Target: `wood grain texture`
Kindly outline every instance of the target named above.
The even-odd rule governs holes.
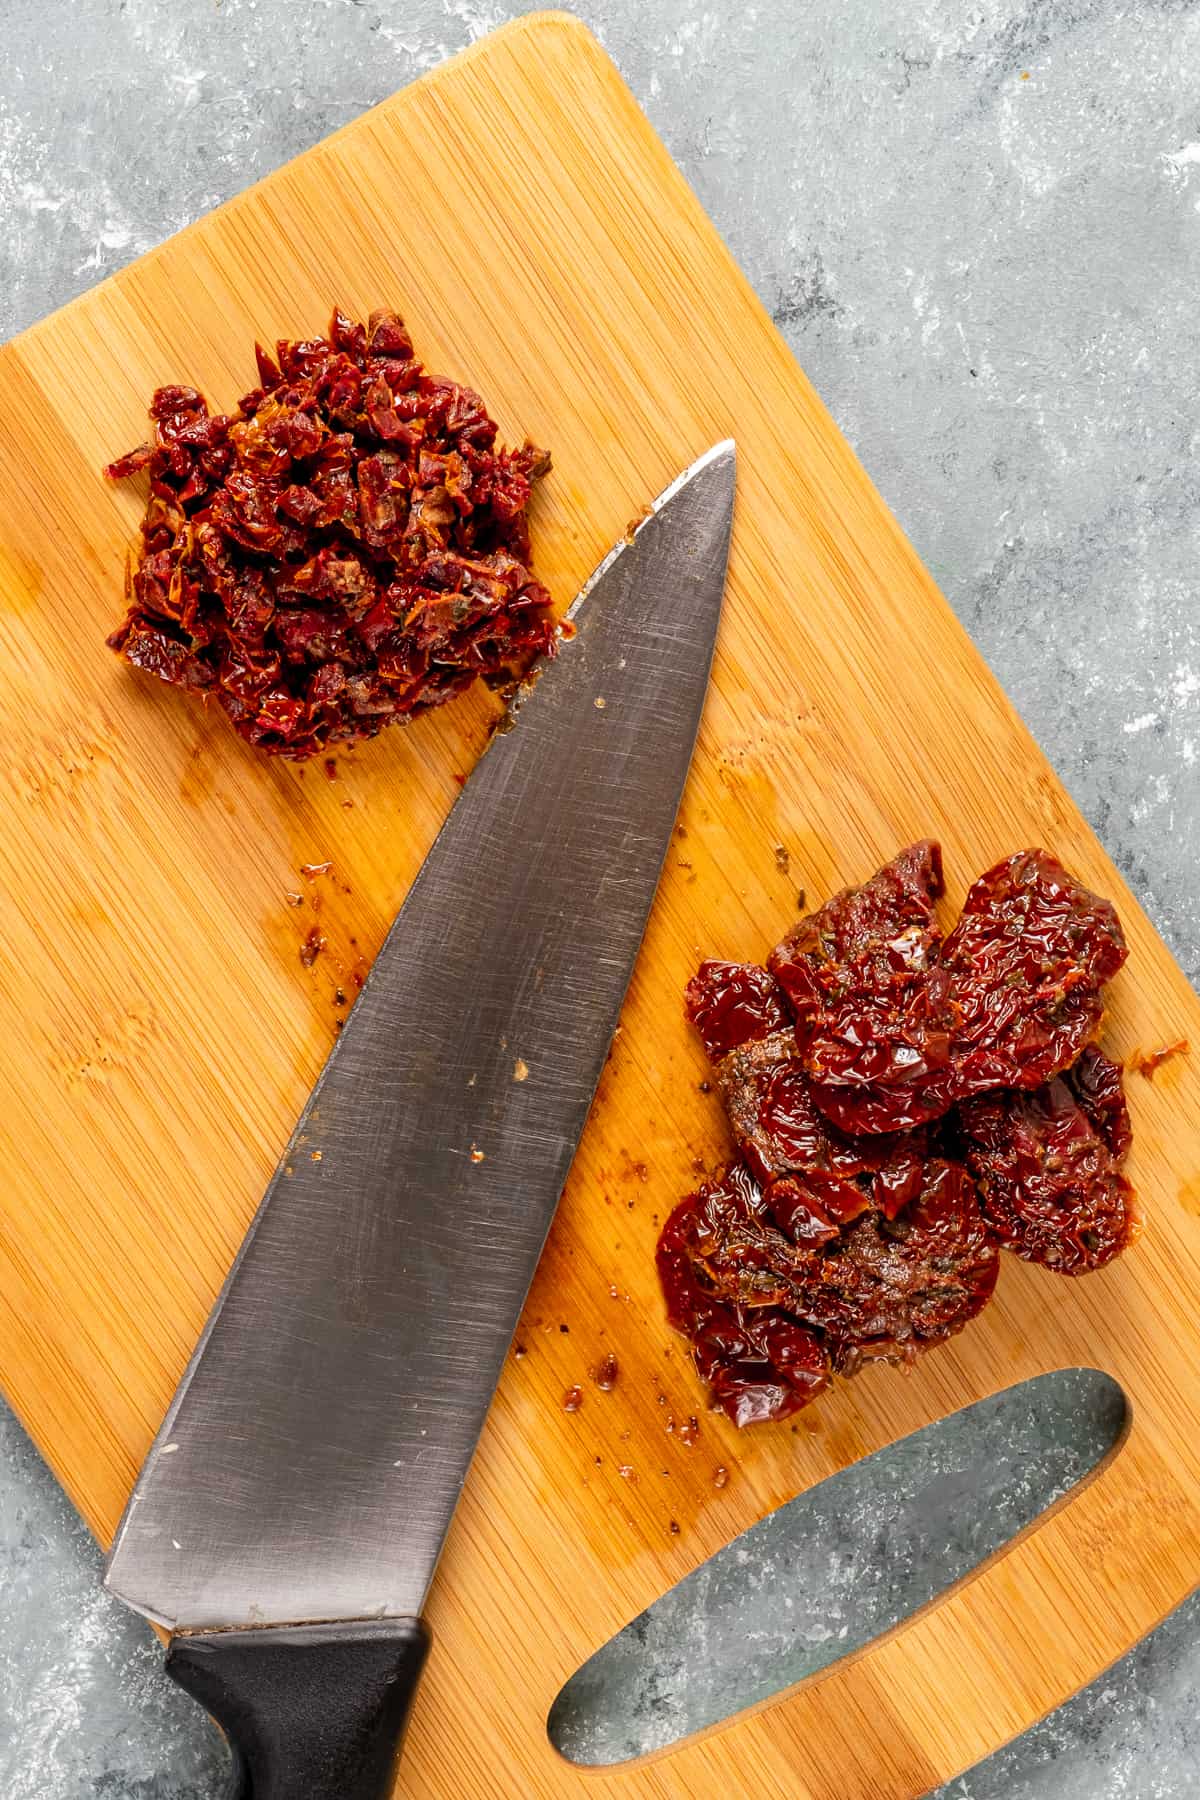
[[[429,1613],[436,1639],[397,1792],[427,1800],[591,1794],[881,1800],[918,1795],[1019,1731],[1123,1652],[1200,1581],[1200,1165],[1196,1060],[1130,1082],[1147,1231],[1135,1252],[1101,1275],[1070,1283],[1007,1259],[992,1309],[910,1378],[874,1369],[787,1426],[740,1435],[712,1414],[663,1316],[651,1255],[660,1218],[728,1146],[679,997],[698,955],[761,954],[795,916],[797,880],[816,901],[927,832],[945,845],[953,909],[973,874],[1011,849],[1042,842],[1120,906],[1133,948],[1114,987],[1106,1041],[1119,1054],[1200,1033],[1198,1001],[956,623],[608,61],[578,23],[551,14],[509,26],[0,351],[0,724],[3,730],[0,986],[0,1381],[92,1528],[106,1540],[267,1177],[333,1037],[338,973],[372,955],[484,738],[494,701],[482,694],[339,760],[340,777],[256,759],[221,721],[123,668],[106,649],[141,494],[102,482],[100,465],[141,438],[151,387],[183,379],[227,405],[251,382],[253,339],[311,332],[331,309],[397,305],[428,364],[480,387],[509,435],[550,444],[556,468],[534,510],[537,565],[561,604],[652,494],[718,437],[737,437],[741,475],[729,590],[716,670],[680,826],[609,1067],[505,1373],[438,1576]],[[1130,1395],[1133,1425],[1121,1450],[1082,1492],[951,1596],[872,1649],[778,1702],[649,1763],[585,1777],[548,1748],[543,1721],[559,1685],[601,1641],[760,1514],[859,1456],[1013,1380],[1079,1363],[1109,1369]],[[319,891],[330,951],[307,970],[297,955]],[[589,1385],[587,1367],[613,1348],[622,1373],[610,1396]],[[328,859],[335,870],[290,908],[301,863]],[[695,1447],[664,1431],[665,1412],[702,1416]],[[562,1391],[579,1380],[585,1405],[565,1415]]]

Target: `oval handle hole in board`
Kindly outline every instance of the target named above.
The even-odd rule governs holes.
[[[922,1429],[835,1474],[755,1524],[665,1594],[585,1662],[559,1692],[546,1723],[552,1745],[575,1765],[606,1767],[657,1752],[794,1687],[869,1644],[976,1571],[1108,1460],[1124,1435],[1128,1413],[1123,1391],[1111,1377],[1092,1369],[1067,1369],[1032,1378]]]

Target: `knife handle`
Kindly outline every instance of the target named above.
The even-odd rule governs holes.
[[[323,1625],[270,1627],[176,1635],[168,1645],[166,1672],[207,1710],[226,1733],[233,1755],[235,1781],[228,1800],[381,1800],[389,1791],[411,1705],[429,1649],[429,1632],[420,1619],[395,1619]]]

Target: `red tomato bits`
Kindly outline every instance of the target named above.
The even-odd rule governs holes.
[[[133,665],[176,686],[216,698],[243,738],[268,753],[302,759],[335,744],[367,739],[483,679],[496,687],[512,680],[555,644],[548,594],[531,573],[527,508],[533,483],[549,469],[549,456],[527,443],[515,451],[496,446],[497,428],[473,390],[426,373],[399,316],[380,310],[363,326],[335,311],[328,337],[278,343],[275,358],[257,348],[260,382],[231,414],[211,413],[202,395],[187,387],[161,387],[150,402],[155,440],[118,459],[105,472],[116,479],[148,469],[151,492],[142,525],[142,551],[127,581],[128,615],[108,642]]]
[[[739,1425],[786,1417],[811,1401],[836,1374],[853,1374],[872,1359],[903,1363],[962,1329],[989,1301],[997,1278],[1000,1248],[1069,1276],[1104,1266],[1131,1242],[1138,1228],[1133,1193],[1121,1170],[1131,1137],[1120,1069],[1093,1044],[1103,1012],[1102,987],[1123,964],[1127,952],[1117,914],[1041,849],[1019,853],[982,876],[970,890],[956,927],[943,939],[933,907],[943,888],[940,849],[927,841],[908,848],[861,887],[845,890],[799,923],[761,966],[707,961],[687,988],[686,1005],[711,1060],[739,1153],[734,1165],[675,1209],[661,1234],[657,1259],[671,1322],[686,1335],[715,1402]]]

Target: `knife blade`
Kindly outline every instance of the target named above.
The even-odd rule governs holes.
[[[513,702],[515,729],[497,735],[474,770],[411,889],[281,1159],[131,1495],[108,1561],[104,1584],[123,1601],[174,1632],[167,1668],[216,1715],[234,1742],[241,1791],[259,1800],[376,1795],[386,1780],[428,1644],[419,1616],[500,1369],[594,1094],[649,912],[698,730],[723,593],[733,506],[734,446],[725,441],[690,466],[603,562],[569,611],[574,634]]]

